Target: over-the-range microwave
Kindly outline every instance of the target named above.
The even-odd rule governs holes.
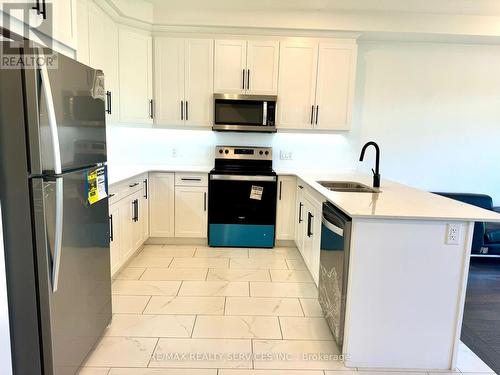
[[[277,96],[261,95],[220,94],[214,94],[214,121],[213,130],[222,131],[236,131],[259,132],[276,132],[275,120]]]

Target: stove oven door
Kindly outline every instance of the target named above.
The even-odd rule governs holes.
[[[210,246],[239,247],[255,247],[270,248],[274,246],[275,237],[277,179],[275,175],[266,176],[211,174],[209,184],[209,209],[208,213],[209,233],[208,241]]]

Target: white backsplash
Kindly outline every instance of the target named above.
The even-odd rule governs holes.
[[[120,126],[109,126],[108,131],[108,157],[110,165],[169,165],[214,166],[215,145],[252,146],[265,146],[273,148],[273,167],[278,170],[296,169],[316,171],[348,172],[354,167],[353,163],[356,159],[347,135],[341,134],[315,134],[293,133],[261,134],[213,132],[209,130],[188,130],[145,128],[136,128]],[[292,160],[280,160],[280,151],[292,154]]]

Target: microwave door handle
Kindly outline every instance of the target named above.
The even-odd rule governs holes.
[[[56,117],[54,105],[48,72],[47,68],[45,64],[41,64],[40,69],[42,88],[45,96],[46,102],[46,108],[50,134],[52,141],[52,146],[54,165],[54,172],[57,176],[62,173],[62,164],[58,130]],[[42,54],[41,49],[40,50],[40,54]]]

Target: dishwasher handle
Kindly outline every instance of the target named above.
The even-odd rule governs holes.
[[[322,224],[328,229],[334,233],[342,237],[344,236],[344,230],[341,228],[337,226],[332,223],[323,215],[322,218]]]

